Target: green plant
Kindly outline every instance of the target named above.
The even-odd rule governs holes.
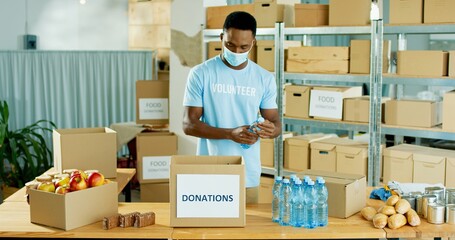
[[[46,143],[44,135],[47,133],[52,133],[52,129],[46,126],[57,127],[52,121],[45,120],[41,120],[23,128],[12,131],[8,130],[9,110],[6,101],[0,101],[0,180],[6,185],[19,188],[23,187],[26,182],[33,180],[36,176],[40,175],[51,167],[52,159],[52,153]]]

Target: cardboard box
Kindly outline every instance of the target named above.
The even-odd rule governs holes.
[[[226,18],[231,12],[238,11],[244,11],[254,15],[254,4],[236,4],[238,5],[217,6],[211,7],[207,7],[206,10],[206,28],[211,29],[222,29]]]
[[[441,124],[442,120],[442,102],[438,102],[426,100],[395,100],[390,100],[385,103],[385,124],[394,125],[416,127],[432,127]],[[420,111],[416,111],[417,108]]]
[[[29,190],[30,204],[30,219],[32,223],[40,224],[65,230],[70,230],[100,221],[105,217],[114,215],[118,213],[118,203],[117,182],[111,182],[101,186],[86,189],[65,194],[58,194],[31,189]]]
[[[360,96],[362,97],[346,98],[344,99],[343,114],[343,120],[345,121],[369,123],[369,114],[370,100],[369,96]],[[391,99],[386,97],[382,97],[382,105],[381,109],[382,111],[381,118],[381,122],[384,122],[384,111],[385,105],[384,103]]]
[[[365,176],[368,176],[368,143],[359,143],[356,145],[344,146],[340,145],[336,147],[336,153],[337,157],[336,164],[336,171],[340,173],[357,174]]]
[[[275,41],[273,40],[257,40],[256,47],[257,45],[257,64],[264,68],[265,69],[270,71],[274,71],[275,69],[275,46],[274,48]],[[284,41],[283,48],[284,46],[284,51],[285,59],[286,59],[288,52],[287,48],[292,47],[296,47],[301,46],[301,42],[299,41]]]
[[[449,59],[448,68],[449,68],[448,72],[448,76],[451,77],[455,77],[455,51],[449,51]]]
[[[288,59],[301,60],[349,60],[349,47],[312,47],[304,46],[302,47],[288,47]]]
[[[170,195],[170,226],[175,227],[245,227],[245,178],[244,174],[245,170],[244,161],[241,156],[173,156],[171,162]]]
[[[169,124],[169,81],[163,80],[140,80],[136,82],[136,123],[141,124]]]
[[[370,23],[370,17],[371,1],[367,0],[330,0],[329,5],[329,26],[346,26],[369,25]]]
[[[442,128],[444,131],[451,132],[455,132],[455,110],[454,112],[455,106],[455,91],[451,91],[444,94],[443,103],[442,116],[443,114],[442,124]]]
[[[447,157],[446,162],[445,181],[445,186],[448,187],[455,187],[455,155],[452,153]]]
[[[274,28],[276,22],[284,22],[286,27],[294,27],[294,4],[301,1],[295,0],[255,0],[253,4],[254,4],[254,15],[256,19],[257,23],[257,27],[261,28]]]
[[[311,170],[319,170],[333,172],[337,172],[337,155],[336,148],[339,146],[355,146],[359,145],[359,142],[350,139],[338,138],[324,138],[310,143],[311,153],[311,158],[310,162]]]
[[[318,73],[349,73],[349,47],[290,47],[288,50],[288,58],[286,61],[287,66],[286,67],[288,72]]]
[[[397,60],[397,75],[411,75],[422,76],[439,77],[448,75],[448,54],[447,52],[432,50],[422,51],[416,50],[418,51],[398,51]]]
[[[261,137],[260,142],[260,153],[261,165],[263,166],[270,167],[274,167],[274,139],[262,139]]]
[[[85,170],[94,169],[98,170],[107,178],[116,178],[117,174],[117,143],[116,141],[117,133],[113,130],[109,128],[75,128],[73,129],[61,129],[53,130],[54,167],[57,171],[61,172],[66,169],[76,169]]]
[[[310,94],[311,86],[297,85],[285,85],[285,109],[284,114],[286,117],[305,118],[309,118],[309,110]]]
[[[333,87],[327,86],[325,87],[314,87],[311,89],[310,98],[309,115],[315,119],[319,119],[342,120],[343,108],[343,100],[346,98],[358,97],[362,96],[362,87]]]
[[[222,45],[221,41],[211,41],[207,43],[207,59],[209,59],[216,56],[221,54],[222,52]],[[256,62],[257,56],[257,46],[253,46],[249,53],[248,57],[251,61]]]
[[[396,181],[405,183],[409,183],[413,181],[413,172],[414,167],[413,154],[419,147],[419,146],[407,144],[402,144],[390,147],[384,149],[383,154],[383,160],[384,164],[383,171],[383,182],[387,183],[390,181]]]
[[[441,150],[439,149],[425,147],[421,147],[425,149],[414,152],[413,157],[413,183],[419,183],[438,184],[436,183],[444,184],[445,180],[446,162],[446,158]]]
[[[309,27],[324,26],[328,25],[329,19],[329,5],[325,4],[294,4],[295,20],[295,27]]]
[[[343,218],[347,218],[359,212],[362,208],[366,206],[366,198],[365,194],[366,190],[366,177],[362,175],[337,173],[323,171],[307,170],[299,173],[298,176],[301,177],[307,175],[314,179],[318,176],[324,177],[328,191],[328,214],[330,217]]]
[[[140,186],[140,198],[141,202],[169,202],[169,183],[141,183]]]
[[[260,180],[259,193],[259,198],[258,203],[272,203],[273,196],[272,189],[273,191],[274,179],[275,178],[271,177],[261,176]]]
[[[284,150],[285,154],[284,159],[284,168],[294,171],[302,171],[310,169],[310,143],[319,140],[326,138],[332,137],[332,135],[328,135],[320,133],[314,134],[309,134],[292,137],[285,139]]]
[[[455,23],[455,16],[453,13],[453,9],[455,9],[455,1],[451,0],[425,0],[424,3],[424,23]]]
[[[286,64],[287,72],[304,73],[313,73],[334,74],[344,74],[349,72],[349,60],[301,60],[287,59]]]
[[[389,24],[418,24],[423,23],[423,0],[390,0],[389,7]]]
[[[371,40],[351,40],[349,69],[350,73],[369,74],[370,72],[370,59],[371,55],[370,52]],[[382,72],[385,73],[389,72],[389,64],[391,57],[391,41],[383,41],[383,67]]]
[[[178,141],[177,137],[174,133],[166,132],[144,132],[136,135],[137,161],[137,175],[139,183],[149,183],[168,182],[170,172],[171,156],[177,154],[178,150]]]

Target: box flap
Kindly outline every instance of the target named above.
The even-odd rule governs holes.
[[[416,145],[405,144],[401,144],[399,145],[398,145],[390,147],[384,149],[383,154],[384,156],[398,158],[405,159],[409,158],[413,156],[413,152],[417,149],[415,146]]]
[[[433,164],[435,165],[440,164],[445,161],[446,158],[442,156],[437,156],[432,154],[430,150],[429,152],[425,153],[422,152],[416,153],[413,154],[413,161],[421,162],[424,163],[429,164]]]
[[[317,133],[313,134],[308,134],[291,137],[286,139],[289,145],[307,145],[312,142],[319,140],[325,139],[326,138],[333,137],[333,135],[326,134],[320,133]]]
[[[342,153],[352,155],[357,155],[363,153],[365,153],[365,155],[368,151],[368,144],[366,143],[359,143],[355,145],[338,145],[336,148],[336,152],[338,153]]]
[[[327,171],[318,170],[314,170],[308,169],[310,170],[305,170],[296,174],[300,177],[302,177],[306,175],[313,176],[320,176],[324,178],[328,178],[332,179],[341,183],[344,182],[351,182],[354,180],[359,180],[365,178],[365,175],[355,174],[342,173]]]
[[[291,84],[293,85],[286,85],[284,89],[285,89],[286,92],[293,93],[304,93],[312,89],[312,87],[311,86],[297,85]]]

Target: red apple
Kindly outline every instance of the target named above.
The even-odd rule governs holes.
[[[100,186],[104,184],[104,175],[98,172],[92,172],[88,177],[88,186],[91,187]]]
[[[39,190],[49,192],[55,192],[55,187],[53,183],[49,181],[47,182],[43,182],[39,183],[38,187],[36,188]]]
[[[68,187],[66,186],[60,186],[56,188],[55,193],[60,194],[65,194],[69,192],[70,191]]]
[[[84,171],[76,170],[72,172],[70,176],[70,178],[74,176],[79,175],[83,177],[85,179],[89,178],[88,177],[87,175]]]
[[[85,189],[88,187],[87,182],[86,180],[79,175],[74,175],[76,176],[71,177],[69,183],[69,190],[71,191],[75,191]]]

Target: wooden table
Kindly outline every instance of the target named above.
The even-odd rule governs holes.
[[[124,189],[125,191],[125,201],[127,202],[131,202],[131,194],[130,181],[136,173],[136,169],[132,168],[118,168],[117,171],[117,176],[115,179],[111,179],[112,181],[116,181],[118,185],[118,191],[119,195]],[[6,202],[25,202],[26,200],[25,193],[26,195],[26,188],[24,187],[19,190],[3,201]],[[52,172],[53,169],[48,170]]]

